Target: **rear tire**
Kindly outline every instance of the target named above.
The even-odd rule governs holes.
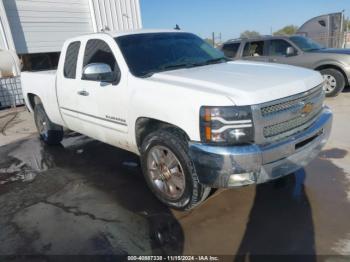
[[[320,72],[324,78],[326,82],[325,87],[326,96],[329,97],[333,97],[337,96],[340,92],[342,92],[345,86],[345,79],[342,73],[339,71],[335,69],[331,68],[327,68],[327,69],[320,70]]]
[[[36,104],[34,110],[34,118],[37,129],[40,137],[46,144],[51,145],[58,145],[62,141],[64,133],[62,127],[51,122],[48,117],[46,113],[42,104],[40,103],[41,104]]]
[[[197,206],[207,198],[212,188],[200,184],[193,164],[188,153],[188,144],[185,137],[179,132],[173,129],[155,131],[149,135],[143,140],[141,151],[141,163],[145,179],[150,189],[160,201],[164,203],[168,206],[180,210],[189,210]],[[155,155],[159,156],[160,161],[155,159]],[[166,165],[171,162],[172,164]]]

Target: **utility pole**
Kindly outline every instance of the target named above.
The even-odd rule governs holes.
[[[350,36],[349,37],[349,32],[350,28],[349,30],[350,23],[349,16],[348,16],[345,22],[346,22],[345,27],[346,25],[345,32],[345,42],[344,46],[345,44],[344,48],[347,48],[348,43],[348,39]]]
[[[216,32],[212,32],[212,41],[214,48],[216,44],[221,44],[222,42],[222,34],[221,32],[217,34],[219,35],[217,37],[215,33]]]

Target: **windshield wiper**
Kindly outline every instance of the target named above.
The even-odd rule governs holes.
[[[227,62],[231,60],[229,59],[224,57],[220,57],[220,58],[211,59],[206,61],[200,64],[203,65],[218,64],[218,63]]]
[[[146,73],[139,77],[143,78],[147,78],[152,76],[156,73],[164,72],[165,71],[175,69],[186,68],[190,68],[196,66],[196,64],[192,63],[184,63],[180,64],[173,64],[162,66],[157,70],[153,70]]]
[[[170,69],[185,68],[190,68],[195,66],[198,64],[192,63],[182,63],[180,64],[173,64],[162,66],[160,69],[164,71]]]

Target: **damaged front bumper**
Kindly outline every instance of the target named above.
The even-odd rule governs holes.
[[[226,188],[263,183],[292,173],[305,166],[317,156],[329,138],[332,124],[332,113],[328,108],[324,108],[317,120],[306,130],[284,140],[264,146],[255,145],[235,146],[222,147],[220,146],[213,146],[194,142],[190,144],[190,155],[193,161],[200,183],[215,188]]]

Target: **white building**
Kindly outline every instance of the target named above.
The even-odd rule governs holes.
[[[8,49],[13,50],[20,55],[59,52],[64,41],[68,38],[82,34],[96,32],[104,30],[119,31],[135,29],[140,29],[142,25],[139,0],[0,0],[0,49]]]
[[[57,66],[60,51],[64,41],[68,38],[83,34],[104,31],[122,31],[142,28],[142,24],[140,6],[139,0],[0,0],[0,50],[3,58],[6,55],[15,53],[20,57],[23,64],[23,70],[33,70],[52,69]],[[3,68],[13,68],[8,65],[8,60],[1,59],[0,62],[0,70],[4,71],[2,75],[7,78],[0,78],[0,109],[10,106],[21,104],[23,101],[21,94],[20,81],[18,77],[9,77],[8,71]],[[11,51],[6,53],[2,49]]]

